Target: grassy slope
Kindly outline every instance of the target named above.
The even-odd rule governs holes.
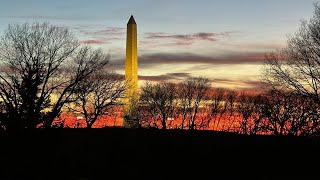
[[[150,179],[157,177],[168,179],[172,177],[178,178],[198,177],[194,179],[221,177],[225,180],[229,177],[249,177],[253,179],[259,179],[266,176],[273,180],[277,177],[300,177],[304,179],[308,177],[320,177],[319,165],[320,155],[320,139],[316,138],[259,136],[249,136],[209,131],[154,130],[138,129],[107,128],[90,130],[82,129],[63,129],[27,131],[16,133],[1,133],[1,176],[17,179],[18,177],[36,179],[57,179],[63,177],[69,177],[66,179],[77,179],[81,178],[94,179],[120,179],[120,177],[134,177]],[[118,178],[110,178],[116,176]]]

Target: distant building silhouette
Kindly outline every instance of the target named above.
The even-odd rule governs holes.
[[[138,105],[137,107],[138,99],[138,59],[137,52],[138,54],[137,47],[137,25],[133,16],[131,14],[131,16],[127,24],[126,50],[125,71],[125,79],[128,85],[126,93],[124,109],[124,113],[123,126],[126,127],[135,128],[133,127],[138,127]]]

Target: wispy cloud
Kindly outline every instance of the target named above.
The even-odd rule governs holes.
[[[260,64],[264,58],[264,54],[250,54],[228,55],[219,57],[207,56],[189,53],[179,53],[175,54],[161,53],[155,53],[157,54],[143,55],[139,58],[139,65],[144,66],[151,66],[155,64]]]
[[[116,41],[120,40],[125,41],[125,37],[126,29],[121,27],[109,27],[101,25],[89,25],[84,24],[80,25],[74,26],[71,28],[78,33],[81,40],[80,43],[84,43],[93,45],[106,44],[111,44],[115,41]]]
[[[158,47],[162,47],[179,46],[189,46],[193,44],[195,42],[187,40],[185,41],[178,40],[170,42],[166,42],[154,40],[142,40],[140,41],[139,42],[139,43],[141,47],[141,49],[151,48]]]
[[[170,46],[188,46],[193,44],[193,42],[191,41],[175,41],[177,42],[168,43],[158,44],[158,46],[167,46],[165,47]]]
[[[139,75],[139,80],[152,81],[162,81],[175,80],[179,80],[184,78],[191,77],[190,73],[166,73],[168,74],[157,75],[151,76]]]
[[[184,40],[188,41],[195,40],[202,40],[213,41],[217,41],[218,39],[219,38],[227,36],[229,36],[235,33],[236,32],[229,31],[231,32],[212,33],[214,32],[200,32],[188,34],[172,34],[160,32],[151,32],[145,33],[145,38],[148,39],[167,39]]]
[[[213,79],[212,81],[215,86],[219,86],[230,87],[234,88],[235,87],[239,90],[250,90],[261,91],[264,89],[265,85],[263,82],[256,80],[246,80],[240,81],[242,80],[236,80],[225,78],[215,78],[217,79]]]
[[[152,67],[159,64],[201,64],[218,65],[229,64],[260,64],[263,62],[265,55],[264,53],[250,53],[246,54],[228,55],[218,57],[198,55],[199,54],[185,53],[178,53],[174,54],[166,53],[156,53],[152,54],[143,55],[138,57],[139,68],[147,68]],[[111,61],[115,67],[124,68],[124,60],[116,59]]]
[[[175,34],[160,32],[150,32],[144,33],[144,36],[142,36],[142,40],[140,40],[139,44],[141,45],[142,49],[147,49],[157,47],[181,46],[189,46],[195,44],[193,43],[202,42],[215,42],[220,40],[224,38],[232,36],[238,33],[237,31],[229,31],[225,32],[221,32],[219,33],[211,32],[200,32],[185,34]]]
[[[79,32],[85,34],[83,35],[100,36],[120,36],[125,35],[126,31],[126,29],[121,27],[99,27],[95,26],[94,30],[93,28],[92,30],[90,26],[82,26],[82,29],[79,29]]]
[[[85,44],[89,44],[94,45],[94,44],[98,45],[101,44],[105,44],[109,42],[107,42],[102,40],[98,40],[90,39],[88,40],[84,40],[80,41],[80,43]]]

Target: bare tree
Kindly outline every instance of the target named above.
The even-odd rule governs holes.
[[[254,107],[253,98],[243,92],[242,92],[238,98],[237,109],[238,112],[241,117],[240,126],[240,133],[247,134],[249,134],[250,130],[250,119],[255,112],[254,111]]]
[[[91,128],[93,125],[101,115],[105,115],[108,111],[111,106],[118,106],[122,104],[122,98],[124,98],[124,93],[126,86],[123,76],[114,73],[110,73],[104,70],[96,72],[86,77],[82,82],[77,85],[75,94],[77,101],[75,101],[73,105],[68,108],[74,112],[79,113],[84,117],[87,127],[87,128]]]
[[[195,77],[197,78],[192,77],[187,79],[179,85],[180,113],[182,117],[181,128],[182,130],[184,127],[186,122],[187,124],[188,129],[192,130],[196,128],[196,122],[199,109],[204,101],[207,94],[208,90],[210,87],[210,83],[209,79],[202,77]]]
[[[250,94],[243,92],[242,92],[238,98],[236,108],[237,112],[239,115],[239,127],[238,132],[242,134],[246,134],[250,135],[257,134],[262,134],[264,133],[263,129],[265,126],[265,119],[263,113],[264,105],[266,100],[264,99],[267,97],[261,94]]]
[[[144,104],[140,101],[139,108],[139,125],[140,127],[149,128],[160,129],[160,127],[159,122],[161,121],[160,117],[157,113],[156,108],[151,104],[148,105]]]
[[[304,97],[297,94],[293,94],[289,100],[290,104],[289,108],[292,109],[288,123],[285,127],[286,128],[285,130],[287,134],[292,135],[310,136],[319,135],[320,131],[320,115],[319,111],[320,109],[319,104],[315,103],[314,100],[309,99]]]
[[[193,97],[193,87],[191,86],[185,86],[185,85],[181,83],[179,84],[178,85],[178,97],[179,101],[178,106],[178,113],[181,117],[181,123],[180,128],[183,129],[185,128],[186,124],[186,123],[190,117],[189,116],[191,109]]]
[[[260,112],[266,121],[263,126],[264,129],[272,134],[277,135],[315,135],[319,134],[319,108],[318,104],[305,97],[298,94],[294,92],[285,92],[273,90],[266,94],[261,107],[260,105],[261,110]]]
[[[263,80],[269,84],[277,93],[277,97],[273,98],[277,100],[277,104],[268,104],[276,109],[283,108],[278,115],[274,114],[275,117],[268,118],[271,121],[269,125],[275,134],[310,135],[318,134],[319,124],[318,119],[319,115],[320,95],[319,97],[320,77],[320,9],[320,3],[315,3],[313,16],[309,21],[303,20],[300,29],[288,39],[286,47],[275,52],[266,55],[265,65],[263,71]],[[275,124],[277,118],[279,123]],[[273,112],[270,112],[270,117]],[[284,114],[286,112],[289,114]]]
[[[78,84],[86,77],[96,70],[103,68],[109,62],[109,56],[102,52],[102,50],[92,50],[88,47],[81,47],[69,30],[65,28],[50,25],[46,23],[42,24],[34,23],[36,24],[10,25],[4,33],[0,41],[0,61],[2,68],[0,75],[0,96],[5,106],[6,117],[3,121],[7,129],[35,128],[40,125],[46,128],[50,128],[54,120],[60,113],[65,104],[75,101],[71,96],[75,91]]]
[[[285,94],[278,91],[273,90],[268,93],[265,97],[263,102],[263,106],[261,106],[261,112],[263,116],[267,119],[267,122],[263,128],[269,132],[275,135],[282,135],[286,134],[285,131],[285,127],[289,120],[290,113],[292,112],[292,108],[290,108],[291,102],[289,101],[290,97]]]
[[[319,89],[320,85],[320,30],[320,7],[319,3],[314,3],[315,8],[313,17],[308,21],[303,21],[299,30],[288,39],[286,47],[275,53],[266,54],[266,62],[263,72],[263,80],[268,83],[271,84],[274,89],[283,90],[293,90],[300,94],[315,100],[319,105],[320,103]]]
[[[198,119],[199,119],[197,123],[196,124],[196,129],[204,130],[208,130],[210,127],[210,123],[213,117],[212,117],[210,112],[211,108],[211,104],[209,103],[203,103],[203,104],[199,110],[198,115]],[[206,102],[211,100],[208,99],[204,100],[206,101]]]
[[[220,115],[222,115],[224,119],[221,129],[223,131],[235,131],[234,126],[234,124],[236,120],[236,103],[238,95],[238,94],[239,93],[234,90],[227,90],[225,96],[225,100],[223,110],[223,114]]]
[[[153,122],[153,127],[158,127],[158,126],[157,122],[160,121],[161,128],[163,129],[167,129],[167,120],[173,116],[174,114],[176,104],[176,85],[172,83],[161,81],[163,82],[160,82],[155,84],[151,84],[151,82],[146,82],[142,88],[141,89],[141,93],[140,100],[144,108],[150,116],[149,117],[154,123]]]
[[[210,108],[210,114],[212,118],[213,121],[212,128],[214,130],[218,129],[222,116],[226,110],[226,106],[224,106],[225,102],[225,95],[226,91],[223,89],[219,88],[214,90],[210,97],[211,101]],[[210,127],[210,122],[208,122],[208,127]]]

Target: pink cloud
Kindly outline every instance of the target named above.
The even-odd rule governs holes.
[[[191,41],[177,41],[177,42],[162,44],[158,45],[160,46],[186,46],[191,45],[194,43]]]
[[[85,44],[106,44],[107,42],[102,40],[98,40],[88,39],[90,40],[86,40],[80,41],[80,43]]]

